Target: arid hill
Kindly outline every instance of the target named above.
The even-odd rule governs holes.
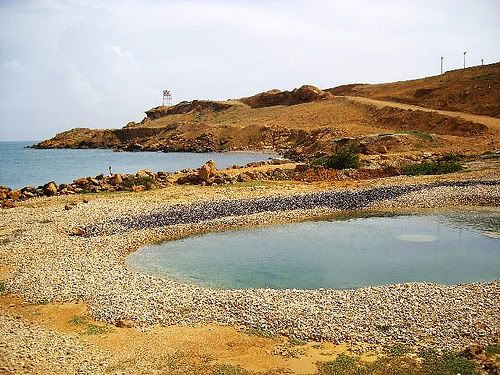
[[[425,150],[475,152],[494,148],[500,139],[500,119],[489,117],[474,116],[467,113],[478,113],[491,116],[498,116],[498,92],[500,63],[486,66],[450,72],[441,76],[412,81],[375,85],[350,85],[324,90],[308,85],[289,91],[272,90],[248,97],[223,101],[196,100],[171,106],[162,106],[146,111],[146,117],[139,123],[131,122],[121,129],[85,129],[79,128],[64,132],[35,146],[39,148],[109,148],[123,150],[195,151],[274,150],[298,158],[320,155],[334,150],[337,138],[354,137],[361,142],[387,142],[372,148],[384,153],[420,151]],[[457,109],[466,113],[438,113],[429,108]],[[409,103],[428,108],[407,108],[398,103]],[[386,101],[374,104],[365,98],[382,99]],[[378,134],[395,134],[391,137],[372,137]]]
[[[472,67],[471,68],[449,71],[441,75],[408,81],[380,84],[355,84],[345,85],[325,90],[333,95],[352,96],[358,96],[375,99],[405,103],[431,108],[453,111],[457,111],[487,116],[500,117],[500,62],[488,65]]]

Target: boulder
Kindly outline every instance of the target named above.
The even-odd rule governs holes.
[[[114,174],[109,181],[111,185],[115,186],[117,185],[121,185],[123,182],[122,176],[119,174]]]
[[[154,175],[156,174],[146,169],[141,169],[143,170],[139,170],[136,174],[137,179],[138,178],[143,178],[152,177],[156,176]]]
[[[15,203],[11,200],[7,199],[1,202],[2,207],[5,208],[13,208],[15,207]]]
[[[21,195],[21,191],[19,190],[11,190],[8,194],[7,193],[8,197],[14,201],[20,200],[19,199]]]
[[[214,177],[217,171],[217,170],[215,162],[213,160],[209,160],[198,169],[198,176],[204,181],[208,181],[210,177]]]
[[[57,192],[57,186],[55,182],[53,181],[51,181],[43,186],[43,190],[44,194],[49,195],[55,195]]]
[[[75,179],[74,184],[75,184],[80,187],[82,187],[88,184],[88,179],[86,178],[80,178],[76,180]]]

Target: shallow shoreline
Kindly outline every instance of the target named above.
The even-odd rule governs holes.
[[[148,243],[209,231],[286,222],[317,217],[341,210],[322,207],[307,209],[252,213],[248,215],[218,217],[212,220],[165,226],[132,226],[126,231],[95,232],[93,236],[69,236],[69,230],[75,226],[89,227],[127,217],[138,217],[171,208],[177,203],[198,202],[202,193],[205,201],[213,198],[215,206],[219,205],[222,197],[234,195],[236,199],[268,199],[263,197],[284,197],[309,191],[325,194],[327,189],[311,185],[274,184],[262,189],[226,187],[222,188],[193,187],[143,193],[143,201],[138,195],[114,194],[96,198],[69,211],[63,210],[59,199],[42,199],[42,206],[28,205],[7,211],[2,225],[13,230],[12,240],[0,247],[0,262],[11,266],[16,270],[6,283],[7,291],[17,294],[32,302],[63,301],[81,301],[88,304],[91,315],[99,320],[115,323],[121,320],[131,320],[138,326],[212,323],[253,328],[298,338],[352,343],[361,342],[388,345],[398,342],[417,347],[424,346],[455,350],[473,343],[487,343],[495,340],[500,319],[500,279],[491,282],[448,286],[423,283],[411,283],[347,290],[274,290],[268,289],[216,290],[137,273],[125,268],[126,255]],[[390,210],[482,205],[497,206],[500,201],[500,180],[487,183],[452,183],[420,189],[406,189],[403,194],[369,203],[364,208],[371,210]],[[388,178],[378,184],[394,187],[416,184]],[[361,194],[368,189],[362,187],[340,190]],[[179,202],[175,192],[183,192],[186,202]]]

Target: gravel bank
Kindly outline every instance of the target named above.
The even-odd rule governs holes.
[[[388,345],[398,342],[420,346],[431,346],[443,349],[459,349],[471,343],[488,343],[495,340],[500,322],[500,280],[484,283],[448,286],[423,283],[410,283],[349,290],[280,290],[262,289],[240,290],[215,290],[138,273],[127,269],[124,262],[126,255],[147,243],[203,232],[253,225],[284,222],[350,209],[410,208],[441,207],[476,205],[498,206],[500,201],[500,180],[446,182],[424,185],[392,185],[369,189],[315,192],[290,196],[286,194],[178,205],[162,201],[133,201],[120,195],[106,200],[97,199],[65,212],[60,205],[16,208],[5,212],[0,223],[11,230],[7,240],[0,246],[0,262],[14,266],[18,271],[6,283],[7,290],[20,295],[33,302],[81,300],[88,304],[92,315],[98,319],[113,323],[125,319],[133,320],[138,327],[153,324],[192,324],[208,322],[258,328],[275,333],[306,339],[327,340],[335,342],[364,342]],[[69,230],[76,225],[85,228],[87,236],[69,236]]]
[[[76,335],[60,334],[53,331],[29,325],[0,311],[0,320],[1,324],[0,335],[0,374],[61,374],[65,373],[80,374],[104,374],[107,363],[104,356],[89,345],[82,344],[76,340]]]

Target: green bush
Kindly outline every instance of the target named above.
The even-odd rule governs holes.
[[[426,132],[420,131],[409,130],[407,131],[401,131],[397,133],[400,134],[404,134],[413,135],[425,141],[432,141],[434,140],[433,136]]]
[[[490,345],[485,348],[485,351],[487,355],[491,355],[500,354],[500,345]]]
[[[339,354],[335,360],[326,362],[322,362],[318,363],[318,375],[348,375],[361,374],[360,367],[357,359],[344,354]]]
[[[334,361],[322,362],[317,363],[318,369],[317,375],[425,375],[477,375],[478,373],[475,364],[471,361],[455,353],[449,353],[439,354],[433,350],[426,350],[420,353],[420,358],[418,358],[401,353],[398,348],[397,355],[390,354],[379,358],[373,362],[364,362],[344,354],[340,354]]]
[[[423,359],[422,368],[422,372],[425,374],[431,374],[454,375],[458,374],[465,375],[474,375],[478,374],[475,366],[473,362],[455,353],[446,353],[439,355],[434,351],[430,350],[420,354]]]
[[[462,165],[455,161],[442,161],[438,160],[412,164],[403,167],[402,172],[405,175],[413,176],[418,175],[436,175],[457,172],[463,169]]]
[[[323,166],[327,168],[337,169],[358,168],[359,166],[359,145],[351,143],[342,146],[337,149],[336,153],[329,156],[325,156],[317,159],[311,162],[311,165]]]

